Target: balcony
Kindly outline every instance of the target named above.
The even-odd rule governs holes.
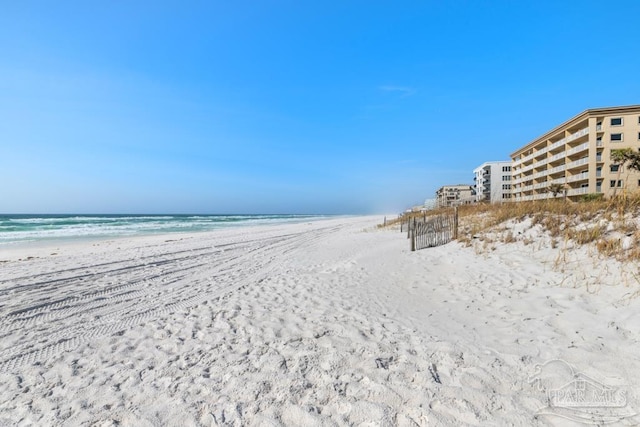
[[[534,156],[532,157],[537,158],[541,156],[546,154],[547,153],[547,149],[546,147],[544,148],[539,150],[532,155]]]
[[[514,166],[520,165],[525,162],[530,160],[534,157],[534,153],[533,153],[526,156],[522,156],[519,160],[514,162]]]
[[[530,181],[534,178],[533,177],[532,175],[527,175],[529,176],[525,176],[518,180],[517,183],[521,184],[522,183]],[[512,181],[511,183],[513,184],[514,182]]]
[[[547,164],[549,161],[548,159],[544,159],[542,160],[537,162],[532,165],[534,169],[535,168],[538,168]]]
[[[588,194],[588,187],[581,187],[583,188],[570,189],[567,191],[567,195],[570,196],[579,195]]]
[[[589,132],[588,126],[587,128],[582,129],[571,135],[566,138],[566,142],[570,142],[575,140],[588,134]]]
[[[548,172],[549,174],[553,174],[566,170],[567,166],[565,165],[561,165],[556,167],[555,167],[549,170]]]
[[[527,172],[533,169],[534,165],[535,164],[531,164],[531,165],[525,167],[520,170],[521,173]]]
[[[587,164],[588,162],[588,158],[584,158],[568,163],[565,168],[569,169],[583,165]]]
[[[549,151],[553,150],[565,144],[566,140],[566,138],[564,138],[550,145],[547,149]]]
[[[589,176],[588,172],[584,172],[567,178],[567,182],[573,182],[583,180],[587,180]]]
[[[589,143],[587,142],[582,144],[581,144],[571,149],[566,152],[567,156],[569,156],[578,153],[582,151],[588,150],[589,146]]]
[[[548,163],[549,161],[550,163],[564,158],[565,156],[565,152],[561,152],[553,156],[548,159]]]

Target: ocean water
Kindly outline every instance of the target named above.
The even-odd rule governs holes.
[[[64,239],[84,239],[166,233],[207,231],[221,228],[248,225],[258,225],[305,221],[323,218],[323,216],[299,215],[0,215],[0,246],[10,245],[14,243]]]

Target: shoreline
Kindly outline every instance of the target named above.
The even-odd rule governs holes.
[[[218,233],[228,231],[236,231],[241,232],[245,228],[251,229],[255,227],[275,227],[290,224],[296,224],[337,219],[358,218],[354,215],[337,215],[335,216],[314,216],[306,218],[277,221],[270,223],[233,223],[221,224],[215,228],[189,231],[142,231],[137,233],[125,234],[76,236],[66,237],[44,238],[33,240],[0,243],[0,263],[31,257],[42,257],[53,254],[58,255],[59,251],[72,248],[79,250],[86,247],[112,243],[134,241],[140,239],[147,239],[151,241],[162,240],[183,239],[209,233]]]

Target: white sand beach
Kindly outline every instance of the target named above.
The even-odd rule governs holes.
[[[640,284],[637,266],[600,258],[588,248],[552,248],[543,232],[513,223],[531,240],[487,247],[467,247],[457,242],[412,253],[400,229],[377,229],[382,217],[334,218],[299,224],[248,227],[204,233],[118,239],[53,246],[35,246],[0,250],[0,425],[189,426],[274,426],[577,425],[581,422],[633,425],[640,424],[640,342]],[[549,405],[562,389],[579,378],[583,391],[596,387],[603,404],[576,408],[581,396],[565,395],[564,404]]]

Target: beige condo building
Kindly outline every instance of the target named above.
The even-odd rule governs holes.
[[[570,200],[578,200],[585,195],[599,193],[609,198],[616,191],[620,194],[623,188],[634,191],[640,187],[640,173],[626,170],[613,163],[610,158],[612,149],[625,148],[640,149],[640,105],[592,109],[586,110],[512,153],[512,201],[536,200],[554,197],[549,188],[551,184],[559,184],[563,186],[563,192]]]

